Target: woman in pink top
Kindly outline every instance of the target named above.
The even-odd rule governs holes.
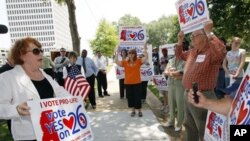
[[[126,90],[126,94],[128,102],[128,107],[133,109],[132,110],[131,117],[134,117],[136,113],[134,109],[138,109],[138,116],[141,117],[143,116],[141,110],[141,86],[140,70],[140,66],[148,59],[147,47],[145,44],[144,49],[144,57],[140,59],[141,58],[137,58],[137,53],[135,49],[130,49],[128,52],[128,59],[126,60],[119,61],[118,58],[118,52],[116,49],[115,54],[115,63],[119,66],[124,67],[125,74],[125,78],[124,82]]]

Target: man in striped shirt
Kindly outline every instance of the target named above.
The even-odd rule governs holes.
[[[217,79],[218,73],[221,63],[224,58],[226,54],[226,49],[224,45],[212,32],[213,23],[211,20],[204,24],[204,29],[197,30],[193,32],[190,37],[193,48],[188,51],[184,52],[182,48],[184,39],[184,34],[181,30],[178,35],[178,42],[176,50],[176,56],[186,61],[185,66],[183,78],[182,82],[185,89],[185,115],[184,124],[186,131],[185,135],[186,135],[185,139],[188,141],[198,141],[198,140],[202,141],[204,136],[205,127],[207,112],[207,110],[200,108],[195,107],[190,103],[188,102],[187,97],[188,92],[192,87],[192,83],[197,82],[198,84],[198,90],[203,92],[207,98],[215,99],[216,97],[214,91]]]

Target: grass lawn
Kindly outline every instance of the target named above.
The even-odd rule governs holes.
[[[11,135],[10,135],[8,130],[7,123],[2,121],[0,121],[0,141],[13,141]]]
[[[159,91],[156,87],[155,85],[148,85],[148,87],[153,94],[161,101],[163,101],[163,97],[161,95],[160,97],[160,92]]]

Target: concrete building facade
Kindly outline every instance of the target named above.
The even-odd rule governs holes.
[[[45,0],[47,1],[41,0],[5,0],[6,2],[7,15],[8,19],[8,24],[11,41],[11,45],[17,40],[21,38],[29,36],[35,38],[40,41],[44,49],[45,55],[49,55],[51,50],[58,50],[62,47],[64,47],[68,50],[72,50],[72,43],[70,31],[69,26],[69,22],[67,6],[65,5],[60,5],[53,0]]]

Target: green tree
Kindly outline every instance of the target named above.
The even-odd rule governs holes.
[[[111,23],[115,26],[116,26],[117,30],[117,36],[119,36],[119,27],[122,26],[135,26],[142,25],[142,24],[139,18],[138,17],[134,17],[129,14],[125,14],[125,15],[121,17],[118,21],[119,22],[115,22]]]
[[[216,34],[222,37],[224,37],[228,40],[235,36],[238,36],[242,38],[244,42],[242,46],[243,48],[250,49],[250,37],[249,39],[250,31],[250,0],[208,0],[208,5],[210,14],[210,18],[214,21]]]
[[[176,42],[178,31],[179,33],[179,25],[177,16],[171,16],[167,17],[165,16],[160,17],[157,21],[153,21],[148,24],[147,24],[146,28],[147,30],[147,34],[149,38],[148,41],[148,43],[155,47],[159,47],[159,46],[167,43],[171,43]]]
[[[73,50],[77,52],[79,55],[80,51],[80,38],[78,32],[77,24],[76,21],[75,10],[76,8],[74,0],[56,0],[57,3],[62,4],[66,4],[68,9],[69,17],[69,25],[71,34],[72,42]]]
[[[121,26],[135,26],[142,25],[142,24],[139,18],[131,16],[130,14],[126,14],[120,18],[118,22],[118,25]]]
[[[117,34],[116,27],[109,23],[104,19],[102,19],[99,24],[96,34],[95,39],[91,40],[90,43],[91,47],[93,51],[99,51],[105,56],[111,57],[113,54],[114,49],[118,43],[118,38]]]

